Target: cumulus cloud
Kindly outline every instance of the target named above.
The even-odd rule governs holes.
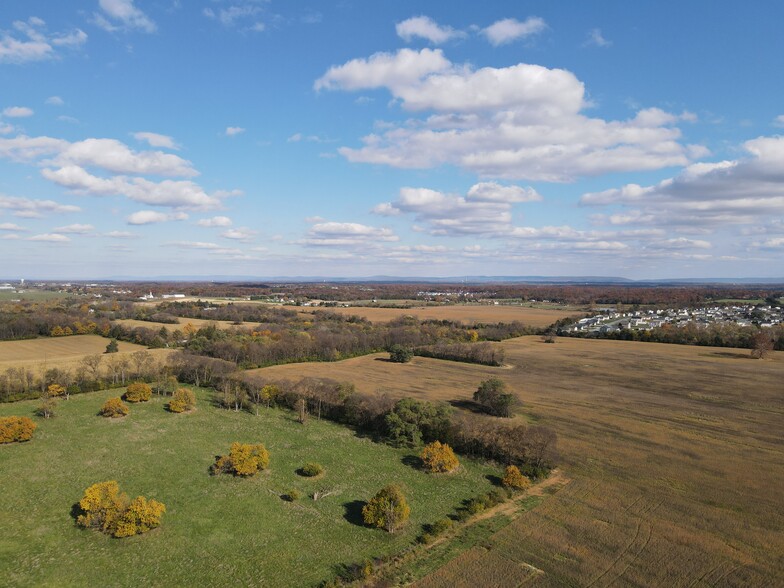
[[[58,96],[51,96],[45,100],[45,104],[50,105],[56,106],[60,106],[64,105],[64,102],[62,98]]]
[[[178,150],[179,146],[175,142],[173,138],[169,136],[151,132],[136,132],[132,134],[136,140],[147,143],[153,147],[157,147]]]
[[[780,128],[784,128],[784,114],[776,116],[773,121],[773,125]]]
[[[6,107],[2,112],[2,115],[11,118],[23,118],[32,116],[34,112],[31,108],[27,107],[18,106]]]
[[[29,137],[24,135],[20,135],[16,137],[5,139],[0,138],[0,157],[4,157],[19,162],[31,162],[43,156],[55,154],[66,148],[69,144],[67,141],[46,136],[34,137]]]
[[[636,184],[629,184],[619,188],[582,195],[580,203],[586,206],[608,206],[613,205],[632,208],[630,212],[616,215],[617,225],[625,222],[670,225],[713,225],[749,223],[784,214],[784,137],[758,137],[744,143],[743,148],[747,154],[744,158],[710,163],[698,163],[686,167],[678,176],[664,180],[656,185],[644,187]]]
[[[263,3],[255,0],[235,0],[230,6],[213,9],[209,7],[204,8],[202,14],[208,18],[219,22],[226,27],[242,26],[248,30],[256,32],[262,32],[266,28],[263,22],[259,19],[263,9],[261,5]]]
[[[372,246],[382,242],[391,242],[398,241],[399,237],[395,235],[391,229],[370,226],[357,223],[321,222],[313,225],[310,229],[304,242],[307,246],[345,247]]]
[[[407,42],[417,37],[424,39],[436,45],[444,43],[452,39],[464,36],[464,33],[457,31],[451,27],[440,25],[428,16],[417,16],[405,20],[396,24],[396,31],[397,35]]]
[[[402,188],[395,202],[380,204],[373,209],[374,213],[384,216],[392,216],[404,213],[415,215],[416,222],[425,224],[432,235],[448,235],[452,236],[468,234],[494,236],[511,233],[512,229],[512,218],[511,211],[513,203],[541,200],[541,196],[531,188],[498,184],[494,182],[485,182],[473,185],[465,196],[444,193],[426,188]]]
[[[39,200],[20,197],[13,197],[0,194],[0,210],[8,210],[15,216],[25,218],[38,218],[48,214],[58,214],[76,212],[81,210],[78,206],[61,204],[51,200]]]
[[[598,28],[593,28],[588,34],[587,41],[583,44],[586,46],[593,46],[605,48],[611,46],[612,42],[605,39],[600,29]]]
[[[232,221],[229,217],[223,216],[216,216],[211,218],[205,219],[201,219],[197,221],[197,225],[204,227],[228,227],[232,225]]]
[[[96,167],[115,173],[192,177],[198,175],[190,162],[176,155],[157,151],[149,151],[137,152],[132,150],[126,145],[118,140],[90,138],[82,141],[72,143],[60,151],[56,158],[46,164],[64,167],[71,166]]]
[[[116,231],[111,231],[104,234],[106,237],[114,239],[131,239],[138,238],[138,235],[134,233],[126,231],[120,231],[114,230]]]
[[[15,129],[13,125],[0,121],[0,135],[8,134],[12,133]]]
[[[81,167],[70,165],[55,170],[46,168],[41,171],[43,177],[61,186],[78,193],[98,196],[121,195],[137,202],[150,205],[196,210],[209,210],[220,206],[220,199],[213,195],[209,195],[197,184],[191,181],[171,180],[155,182],[139,177],[130,177],[122,175],[104,178],[93,175]]]
[[[144,12],[134,5],[134,0],[99,0],[100,13],[94,13],[94,17],[93,22],[100,27],[107,31],[112,32],[119,30],[138,30],[148,33],[156,32],[157,26]]]
[[[239,127],[230,126],[225,129],[225,135],[230,137],[238,135],[243,133],[247,130],[245,128]]]
[[[3,222],[5,223],[0,223],[0,231],[26,231],[26,229],[14,223]]]
[[[547,29],[547,24],[542,18],[533,16],[523,21],[519,21],[513,18],[509,18],[497,21],[483,30],[482,33],[493,46],[498,46],[518,40],[527,38],[542,32]]]
[[[54,232],[59,233],[86,234],[94,230],[94,226],[89,224],[71,224],[64,226],[58,227],[54,229]]]
[[[36,241],[43,242],[62,243],[69,242],[70,238],[64,235],[56,233],[48,233],[44,234],[40,234],[32,236],[27,238],[28,241]]]
[[[156,211],[144,210],[133,213],[126,218],[126,222],[131,225],[143,225],[154,224],[171,221],[187,220],[188,215],[182,212],[175,212],[167,213]]]
[[[241,227],[234,229],[230,229],[221,233],[221,236],[228,239],[243,241],[245,242],[253,240],[258,233],[258,231],[253,230],[247,227]]]
[[[402,168],[427,168],[450,164],[487,177],[558,182],[572,181],[579,177],[636,170],[651,170],[669,166],[685,165],[707,153],[706,148],[685,146],[680,143],[681,133],[675,124],[693,115],[674,115],[658,109],[642,109],[630,120],[611,121],[585,116],[582,111],[588,107],[583,83],[570,71],[522,63],[504,68],[459,66],[446,59],[440,49],[403,49],[394,54],[380,52],[367,59],[354,59],[342,65],[332,67],[313,84],[315,89],[354,91],[385,87],[406,111],[430,111],[428,116],[395,124],[363,138],[364,145],[358,148],[343,147],[338,150],[348,161],[381,164]]]
[[[70,49],[78,48],[87,41],[87,34],[78,29],[65,33],[50,34],[46,32],[46,22],[37,17],[32,17],[25,21],[14,21],[13,26],[15,33],[0,32],[0,63],[24,64],[25,63],[59,58],[58,48]]]

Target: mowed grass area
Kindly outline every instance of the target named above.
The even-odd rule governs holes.
[[[372,442],[337,424],[311,420],[303,427],[289,411],[263,409],[260,416],[211,407],[208,391],[198,390],[199,405],[194,413],[177,415],[164,411],[165,399],[154,397],[151,402],[131,406],[131,415],[118,421],[95,416],[103,401],[122,392],[118,390],[84,394],[61,401],[55,419],[36,419],[39,425],[32,442],[0,446],[0,529],[0,577],[6,586],[313,586],[333,575],[337,565],[400,551],[421,531],[421,524],[445,516],[464,500],[492,488],[487,476],[501,473],[497,468],[463,460],[463,468],[454,475],[431,476],[409,465],[411,452]],[[161,527],[145,535],[120,540],[77,528],[69,512],[90,484],[114,478],[130,496],[143,495],[165,502],[167,510]],[[391,481],[402,485],[412,509],[408,527],[393,535],[359,525],[362,503]],[[264,442],[271,454],[271,470],[249,479],[209,475],[208,469],[218,453],[227,453],[231,441]],[[317,488],[336,488],[337,493],[315,502],[308,497],[290,504],[279,497],[294,487],[305,496]],[[298,476],[294,471],[311,460],[322,464],[327,472],[315,481]],[[33,415],[35,401],[0,405],[0,415]]]
[[[574,481],[537,508],[525,514],[483,544],[486,560],[475,550],[460,568],[461,579],[448,575],[453,586],[493,585],[483,571],[501,557],[512,565],[531,565],[542,571],[528,578],[535,585],[607,586],[612,585],[661,586],[784,586],[784,352],[763,360],[750,359],[748,350],[562,338],[554,344],[543,343],[536,336],[503,341],[508,367],[494,368],[419,358],[408,364],[393,364],[376,355],[332,363],[277,366],[260,371],[270,377],[323,376],[354,382],[360,390],[449,401],[469,399],[480,380],[495,374],[507,382],[524,403],[519,420],[552,427],[558,433],[564,473]],[[440,585],[424,579],[421,586]]]
[[[582,311],[570,309],[557,309],[535,308],[527,306],[497,305],[447,305],[443,306],[413,306],[409,308],[357,307],[347,307],[324,308],[323,310],[349,315],[355,315],[363,317],[373,322],[386,322],[405,315],[411,315],[423,320],[444,320],[459,321],[467,324],[509,322],[516,321],[535,327],[546,327],[563,318],[582,315]],[[300,310],[301,314],[308,314],[320,309]]]
[[[32,369],[42,368],[45,364],[47,369],[55,367],[63,369],[73,369],[81,359],[88,355],[104,353],[111,339],[95,335],[73,335],[63,337],[43,338],[9,341],[0,341],[0,372],[10,367],[24,367]],[[130,354],[147,348],[140,345],[119,341],[119,354]],[[156,358],[165,358],[171,351],[166,349],[148,350]]]

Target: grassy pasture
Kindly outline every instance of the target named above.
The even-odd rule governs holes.
[[[508,367],[495,368],[419,358],[406,365],[382,361],[384,354],[331,363],[277,366],[260,370],[270,377],[324,376],[354,382],[362,392],[380,391],[448,401],[469,399],[479,381],[492,374],[503,378],[525,403],[519,418],[554,428],[558,432],[564,472],[574,480],[557,494],[483,542],[484,550],[470,552],[462,565],[421,581],[421,586],[439,586],[443,575],[451,586],[494,585],[485,571],[501,558],[513,564],[541,569],[527,580],[536,585],[608,586],[613,585],[658,586],[784,586],[784,352],[763,360],[750,360],[748,350],[564,338],[551,345],[530,336],[503,342]],[[525,572],[509,566],[514,578]]]
[[[488,475],[500,473],[496,468],[463,460],[462,470],[449,476],[430,476],[409,465],[411,451],[394,449],[357,436],[351,430],[329,422],[311,420],[303,427],[287,411],[265,410],[258,416],[211,407],[207,391],[197,390],[199,402],[195,413],[176,415],[164,411],[164,399],[156,397],[149,403],[131,406],[131,415],[118,421],[95,416],[103,401],[121,391],[107,391],[80,395],[59,403],[58,416],[51,420],[36,419],[39,425],[32,442],[0,446],[0,529],[0,575],[5,585],[20,586],[312,586],[333,575],[336,566],[402,550],[421,531],[421,524],[444,516],[463,500],[492,488]],[[146,535],[120,540],[76,528],[69,512],[89,484],[114,478],[131,497],[141,494],[164,502],[167,509],[162,526]],[[394,535],[357,525],[361,504],[385,484],[395,481],[404,487],[412,510],[410,525]],[[232,441],[265,443],[271,454],[271,470],[250,479],[208,475],[208,469],[217,453],[225,453]],[[334,488],[339,491],[316,502],[307,497],[291,504],[279,497],[293,487],[306,495],[314,488]],[[303,478],[294,472],[308,461],[320,462],[327,470],[318,480]],[[35,401],[0,406],[0,415],[33,415]]]
[[[95,335],[75,335],[66,337],[44,338],[11,341],[0,341],[0,372],[10,367],[24,367],[36,369],[46,365],[47,368],[74,368],[83,357],[98,353],[103,354],[110,339]],[[119,354],[129,354],[147,347],[126,342],[119,341]],[[165,357],[170,351],[165,349],[149,350],[157,358]]]
[[[39,302],[70,297],[76,297],[77,295],[71,293],[45,290],[25,290],[21,292],[7,291],[0,291],[0,302],[8,302],[18,300],[32,302]]]
[[[189,323],[198,329],[210,325],[214,325],[218,328],[223,329],[227,329],[236,327],[249,328],[257,325],[259,323],[243,323],[240,325],[235,325],[230,321],[218,321],[205,319],[191,318],[184,318],[180,317],[177,324],[164,323],[131,319],[118,319],[113,321],[129,328],[135,328],[140,327],[157,330],[164,327],[170,332],[182,328]]]
[[[506,322],[518,321],[536,327],[546,327],[558,320],[563,318],[580,314],[580,311],[564,309],[554,309],[534,308],[526,306],[497,305],[447,305],[445,306],[413,306],[409,308],[357,307],[340,307],[323,309],[343,314],[361,316],[373,322],[386,322],[405,315],[413,315],[422,320],[430,319],[460,321],[468,324]],[[299,310],[304,314],[312,313],[314,310]]]

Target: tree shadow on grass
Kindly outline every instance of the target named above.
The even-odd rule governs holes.
[[[454,399],[449,401],[449,404],[453,407],[469,411],[474,413],[481,414],[486,414],[486,410],[479,404],[471,400],[463,399]]]
[[[401,463],[406,466],[411,467],[415,469],[421,469],[423,464],[420,457],[412,454],[413,455],[406,455],[401,458]]]
[[[70,511],[70,515],[72,519],[73,519],[75,523],[80,515],[84,514],[84,510],[83,510],[78,502],[72,505]]]
[[[496,475],[490,474],[489,474],[484,477],[494,486],[497,487],[501,487],[502,485],[502,478]]]
[[[743,352],[731,352],[724,351],[720,352],[714,352],[707,354],[715,357],[720,357],[736,359],[754,359],[749,352],[741,353]]]
[[[374,358],[374,361],[377,361],[389,363],[396,363],[391,360],[392,359],[382,357],[381,357]]]
[[[364,520],[362,514],[362,509],[367,504],[365,501],[355,500],[342,504],[345,510],[344,515],[344,519],[348,521],[349,523],[360,526],[365,526]]]

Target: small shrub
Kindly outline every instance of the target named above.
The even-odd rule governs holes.
[[[430,528],[430,532],[436,535],[440,535],[444,533],[452,528],[454,523],[451,519],[447,518],[442,518],[433,523]]]
[[[410,362],[414,355],[412,350],[401,345],[395,343],[390,349],[390,361],[397,363],[405,363]]]
[[[290,502],[294,502],[298,500],[302,497],[301,493],[296,489],[291,489],[283,496],[284,500]]]
[[[0,443],[24,442],[29,441],[32,437],[37,425],[28,417],[9,416],[0,418]]]
[[[311,462],[304,465],[299,471],[302,476],[309,477],[315,477],[320,475],[324,472],[324,468],[320,464]]]
[[[472,515],[478,514],[486,509],[487,505],[484,498],[473,498],[468,500],[465,506],[465,511]]]
[[[129,412],[128,406],[118,397],[107,399],[98,414],[108,418],[117,418],[126,416]]]
[[[171,412],[180,413],[192,410],[195,406],[196,401],[194,392],[186,388],[177,388],[168,404],[168,407]]]
[[[150,386],[143,382],[136,382],[128,386],[124,398],[126,401],[134,403],[141,402],[146,402],[150,400],[152,394],[152,390]]]
[[[531,481],[521,473],[518,467],[514,465],[510,465],[506,467],[505,474],[502,480],[503,487],[518,491],[528,489],[531,485]]]
[[[425,467],[428,471],[436,473],[445,473],[454,471],[459,467],[459,462],[452,449],[448,444],[443,444],[438,441],[435,441],[425,446],[420,456]]]
[[[112,339],[109,344],[107,344],[105,351],[106,354],[112,353],[116,353],[120,350],[119,349],[118,343],[116,339]]]
[[[36,410],[36,414],[45,418],[50,418],[55,416],[55,412],[57,405],[57,401],[53,398],[43,398],[40,404]]]
[[[108,481],[91,485],[85,492],[79,503],[81,513],[77,518],[77,525],[86,528],[92,528],[117,537],[126,537],[146,532],[160,525],[161,518],[165,510],[165,505],[153,499],[149,500],[142,496],[138,497],[131,501],[125,493],[121,492],[117,481]]]
[[[410,516],[410,508],[400,488],[396,485],[390,484],[379,491],[362,509],[363,520],[368,525],[384,529],[393,534]]]
[[[229,473],[245,477],[255,475],[258,471],[266,469],[269,465],[270,458],[269,453],[266,449],[263,444],[243,444],[235,441],[230,448],[230,452],[228,456],[218,456],[211,469],[212,474]]]

